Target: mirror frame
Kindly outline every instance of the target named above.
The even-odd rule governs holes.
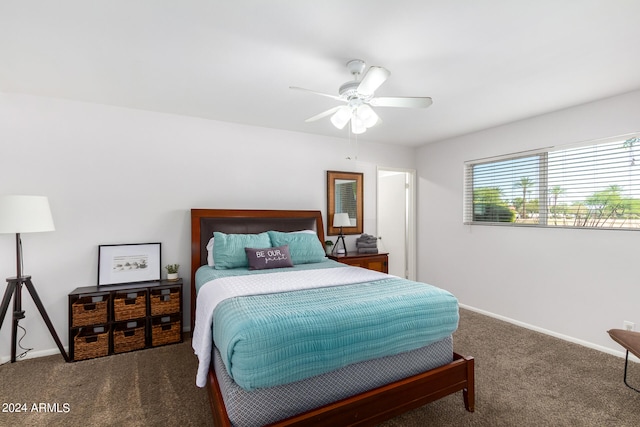
[[[356,226],[352,227],[343,227],[342,233],[345,235],[356,234],[363,234],[363,173],[334,171],[327,171],[327,235],[336,235],[340,234],[340,227],[333,227],[333,222],[335,207],[335,184],[336,180],[356,180]]]

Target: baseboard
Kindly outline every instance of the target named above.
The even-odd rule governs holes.
[[[25,356],[16,360],[17,361],[42,357],[58,354],[62,357],[60,350],[56,347],[51,348],[43,350],[33,351],[35,350],[28,351]],[[5,356],[0,356],[0,365],[9,362],[11,359],[11,355]],[[65,353],[69,351],[68,347],[64,347]]]
[[[459,304],[460,307],[481,314],[519,326],[528,329],[548,335],[589,348],[594,349],[609,354],[622,358],[625,358],[626,351],[618,351],[599,345],[573,337],[542,328],[504,316],[463,304]],[[629,361],[640,362],[640,360],[631,354],[629,354]]]

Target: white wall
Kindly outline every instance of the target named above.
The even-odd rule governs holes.
[[[419,196],[418,279],[453,291],[463,304],[501,316],[611,352],[618,352],[622,349],[608,337],[606,330],[622,327],[623,320],[633,321],[640,328],[640,289],[638,276],[640,233],[627,231],[463,226],[463,161],[538,148],[625,134],[640,131],[640,90],[627,94],[425,146],[418,150]]]
[[[376,234],[376,166],[415,168],[414,149],[359,142],[357,161],[345,160],[354,150],[349,151],[345,140],[200,119],[60,100],[0,93],[0,194],[44,195],[49,196],[56,232],[23,235],[25,274],[30,274],[64,345],[68,342],[68,293],[77,287],[97,284],[98,244],[162,242],[162,265],[179,262],[181,275],[185,280],[185,319],[189,319],[190,208],[319,209],[326,215],[326,170],[363,171],[365,196],[364,232]],[[23,303],[27,318],[19,323],[29,331],[22,346],[35,348],[34,355],[56,353],[55,345],[25,289]],[[13,235],[0,235],[0,278],[15,276],[15,239]],[[11,318],[9,312],[0,331],[0,363],[9,359]]]

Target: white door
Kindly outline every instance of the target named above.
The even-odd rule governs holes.
[[[405,170],[378,168],[377,202],[378,222],[379,251],[389,252],[389,274],[415,280],[415,217],[414,212],[415,172],[411,170]]]

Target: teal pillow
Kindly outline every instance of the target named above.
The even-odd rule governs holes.
[[[316,263],[325,261],[326,254],[322,244],[318,238],[317,234],[313,234],[304,232],[299,232],[287,233],[275,231],[268,231],[270,237],[272,246],[276,247],[279,246],[288,245],[291,258],[294,264],[299,264]]]
[[[246,247],[262,249],[271,247],[271,242],[269,234],[265,232],[257,234],[227,234],[220,232],[214,232],[214,240],[213,249],[215,262],[214,269],[229,269],[249,266],[248,259],[245,250]]]

